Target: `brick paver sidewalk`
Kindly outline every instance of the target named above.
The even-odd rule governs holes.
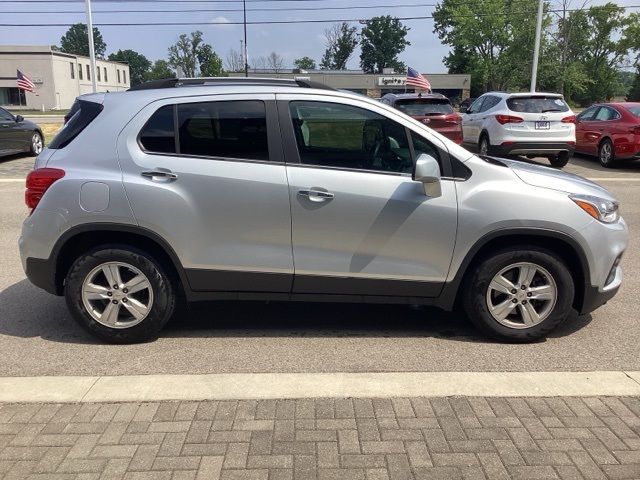
[[[506,398],[324,399],[103,404],[27,405],[0,405],[0,478],[97,479],[308,480],[359,479],[368,480],[443,479],[581,479],[640,479],[640,399],[636,398]]]

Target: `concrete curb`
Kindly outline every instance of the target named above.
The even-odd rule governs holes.
[[[134,402],[194,400],[315,398],[324,397],[409,397],[478,396],[490,397],[573,396],[640,396],[640,372],[611,371],[607,372],[438,372],[392,373],[298,373],[182,375],[105,376],[97,377],[0,377],[0,402],[54,402],[58,403],[81,402]]]

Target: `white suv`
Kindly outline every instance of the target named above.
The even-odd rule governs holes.
[[[480,154],[502,156],[509,155],[546,156],[553,167],[561,168],[567,164],[575,148],[575,116],[560,94],[546,93],[517,93],[489,92],[476,99],[468,109],[462,112],[463,138],[464,144],[477,145]]]

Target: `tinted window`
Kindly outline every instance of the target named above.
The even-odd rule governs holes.
[[[413,116],[442,115],[453,113],[453,109],[450,103],[447,99],[424,99],[414,98],[416,99],[398,100],[395,105],[397,109],[408,115]]]
[[[587,109],[581,113],[577,116],[577,119],[581,121],[588,121],[593,119],[594,115],[598,109],[600,107],[596,106],[594,106]]]
[[[619,117],[618,113],[614,110],[610,108],[606,107],[602,107],[597,113],[595,117],[595,120],[600,121],[604,121],[613,120]]]
[[[512,97],[507,100],[507,105],[509,109],[515,112],[530,113],[563,112],[567,112],[569,108],[562,98],[551,96],[535,95],[537,96],[522,96]]]
[[[79,100],[74,107],[76,110],[63,127],[47,146],[52,149],[58,149],[63,148],[73,141],[100,113],[103,109],[103,105],[93,102]]]
[[[321,166],[403,173],[412,173],[413,166],[405,127],[376,113],[352,106],[331,103],[299,101],[290,103],[290,109],[300,157],[302,163]]]
[[[14,117],[7,111],[1,108],[0,109],[0,120],[7,120],[14,121]]]
[[[638,117],[640,117],[640,105],[632,105],[630,106],[625,106],[626,109],[635,116]]]
[[[180,153],[192,155],[257,160],[269,160],[268,149],[266,116],[264,101],[219,101],[215,102],[182,104],[178,105],[178,125]]]
[[[174,126],[174,105],[166,105],[157,110],[147,122],[140,133],[139,139],[140,143],[144,150],[152,152],[163,153],[176,153],[176,144]]]
[[[502,100],[498,97],[492,96],[486,96],[484,102],[480,110],[478,111],[483,112],[484,112],[492,108],[498,104]]]

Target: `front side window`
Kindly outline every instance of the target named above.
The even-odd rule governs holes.
[[[329,167],[410,174],[413,168],[407,133],[405,127],[383,116],[365,109],[341,104],[307,101],[295,101],[290,103],[290,110],[301,163],[305,164]]]
[[[177,153],[176,146],[174,123],[174,105],[167,105],[162,107],[154,113],[144,126],[139,136],[139,140],[140,144],[145,151],[157,153]]]
[[[482,107],[483,102],[484,102],[486,97],[480,97],[473,102],[469,108],[467,113],[478,113]]]
[[[13,121],[14,121],[14,118],[12,114],[11,114],[7,111],[1,108],[0,109],[0,120]]]
[[[256,160],[269,160],[267,134],[267,128],[265,104],[261,101],[221,101],[201,103],[191,103],[179,104],[177,108],[178,114],[179,153],[183,154],[201,156]]]

